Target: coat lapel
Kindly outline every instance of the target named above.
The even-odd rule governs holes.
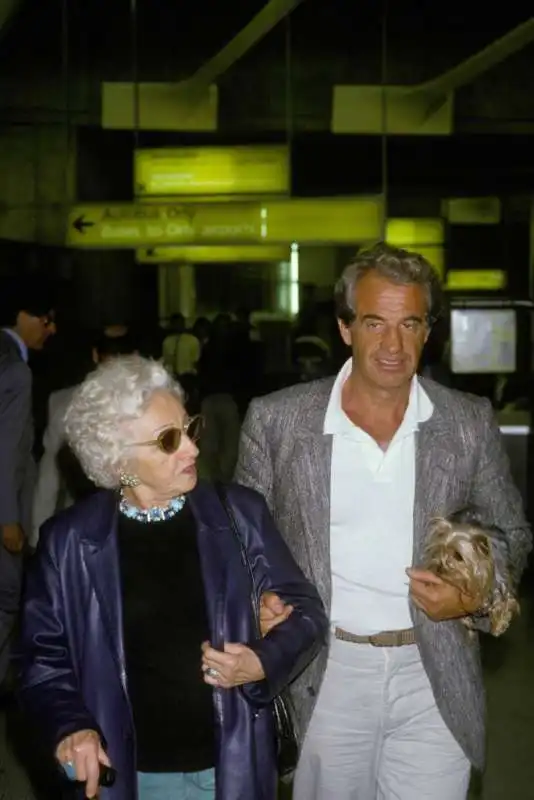
[[[299,517],[300,524],[297,529],[304,530],[304,540],[302,544],[306,551],[304,555],[309,562],[311,574],[326,608],[330,609],[331,597],[330,533],[330,487],[332,444],[332,436],[323,433],[325,413],[334,381],[325,381],[320,384],[310,412],[302,425],[296,432],[296,437],[294,457],[291,462],[291,477],[295,487],[296,513]],[[299,543],[294,543],[297,550]]]
[[[108,636],[110,648],[117,666],[123,687],[127,693],[122,616],[122,596],[117,533],[118,509],[115,495],[110,492],[102,492],[94,497],[92,511],[81,539],[85,564],[99,604],[103,624]],[[189,497],[197,525],[198,546],[204,583],[206,587],[207,610],[213,646],[221,648],[224,642],[224,602],[227,577],[225,566],[227,561],[223,556],[220,543],[220,532],[230,529],[222,510],[214,500],[215,495],[208,486],[200,484]]]
[[[225,640],[224,619],[224,609],[227,578],[227,558],[222,550],[221,534],[230,531],[230,522],[226,518],[217,496],[211,487],[207,484],[199,483],[195,489],[189,496],[191,506],[197,525],[197,538],[207,605],[208,620],[211,633],[211,643],[217,649],[222,649]]]
[[[116,497],[111,491],[94,496],[95,509],[82,538],[84,559],[100,608],[103,624],[109,639],[110,646],[125,691],[126,683],[122,615],[122,598],[117,535],[118,511]]]
[[[452,429],[453,421],[445,415],[440,407],[431,396],[434,406],[433,414],[427,421],[420,424],[419,430],[416,434],[416,479],[414,503],[414,536],[413,561],[415,565],[420,563],[431,518],[444,514],[447,497],[458,456],[458,444]]]

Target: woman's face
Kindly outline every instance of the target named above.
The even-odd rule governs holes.
[[[131,454],[125,466],[125,472],[134,474],[141,482],[139,489],[162,501],[191,491],[197,483],[196,460],[199,452],[196,445],[183,430],[189,420],[183,405],[176,396],[166,391],[159,391],[154,394],[146,410],[142,416],[128,425],[127,440]],[[178,450],[173,453],[165,453],[156,445],[144,445],[139,443],[155,441],[161,433],[170,428],[178,428],[182,433]]]

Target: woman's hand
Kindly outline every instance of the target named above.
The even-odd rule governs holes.
[[[102,746],[99,734],[92,730],[81,730],[67,737],[61,741],[56,750],[56,758],[62,764],[72,763],[75,771],[76,780],[86,784],[86,798],[93,798],[98,796],[99,788],[100,765],[111,766],[109,759]]]
[[[202,644],[202,670],[204,674],[204,681],[209,685],[220,688],[230,688],[253,682],[260,681],[266,677],[259,657],[248,647],[242,644],[225,643],[223,652],[213,649],[208,641]]]
[[[287,620],[294,610],[293,606],[285,604],[275,593],[269,591],[262,594],[260,600],[260,628],[262,637],[264,637],[274,628]]]

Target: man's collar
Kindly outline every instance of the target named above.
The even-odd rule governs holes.
[[[25,342],[15,330],[11,328],[3,328],[4,332],[16,343],[19,349],[22,358],[27,364],[29,355],[28,348]]]
[[[324,420],[324,434],[342,433],[353,427],[342,409],[342,392],[343,386],[352,373],[352,358],[349,358],[342,367],[335,380],[331,393]],[[404,421],[407,426],[412,425],[415,431],[419,424],[428,420],[432,416],[434,405],[415,374],[411,383],[409,403],[405,413]]]

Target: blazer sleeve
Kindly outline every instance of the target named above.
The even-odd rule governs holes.
[[[84,704],[69,651],[69,644],[66,630],[65,607],[66,599],[63,593],[57,551],[60,547],[54,547],[55,540],[66,536],[66,532],[54,526],[42,532],[38,548],[27,576],[21,623],[21,632],[16,651],[16,658],[19,676],[19,697],[23,708],[36,722],[52,752],[66,736],[80,730],[89,729],[98,731],[104,744],[102,732]]]
[[[234,478],[237,483],[255,490],[263,495],[271,512],[273,511],[273,477],[274,471],[270,449],[267,440],[267,429],[263,418],[264,416],[262,401],[256,399],[251,402],[241,429],[238,458]]]
[[[0,394],[0,524],[21,523],[16,470],[20,460],[19,449],[26,425],[31,413],[31,374],[27,365],[20,360],[9,365],[1,374],[2,387]]]
[[[241,690],[250,702],[259,706],[267,704],[298,676],[313,659],[325,644],[329,626],[322,602],[316,589],[305,577],[297,565],[276,526],[262,497],[256,496],[258,515],[252,534],[246,536],[248,557],[252,567],[257,595],[270,591],[276,593],[287,604],[291,604],[294,610],[287,620],[270,631],[263,639],[248,644],[260,658],[266,678],[261,681],[244,685]],[[245,531],[251,524],[240,512],[239,504],[234,502],[236,520],[241,530]]]
[[[474,506],[480,509],[486,521],[503,531],[503,537],[494,539],[491,545],[499,550],[498,556],[500,562],[506,565],[509,579],[509,590],[515,592],[526,564],[528,555],[532,547],[531,531],[524,514],[522,498],[512,478],[509,461],[496,418],[488,400],[480,404],[479,449],[478,467],[475,471],[472,487],[471,501]],[[489,631],[489,620],[485,617],[474,617],[475,627],[482,631]],[[496,583],[495,591],[500,590]]]

